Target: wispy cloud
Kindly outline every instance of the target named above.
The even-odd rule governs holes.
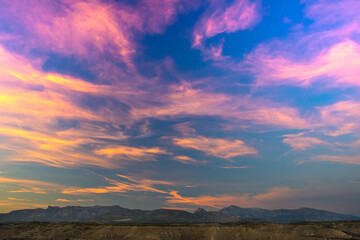
[[[250,166],[223,166],[219,168],[228,169],[243,169],[250,168]]]
[[[305,150],[309,148],[316,147],[319,145],[331,146],[332,145],[327,142],[314,137],[305,137],[304,135],[304,131],[303,133],[297,134],[292,134],[284,135],[283,143],[290,145],[293,149],[298,150]]]
[[[179,155],[181,156],[177,156],[173,157],[173,159],[184,164],[190,164],[197,165],[206,164],[209,162],[205,160],[197,160],[193,158],[187,156]]]
[[[97,193],[95,194],[110,193],[125,193],[130,191],[141,192],[153,192],[162,194],[166,194],[167,192],[156,187],[156,185],[174,185],[174,183],[166,181],[161,181],[146,179],[142,179],[138,180],[131,177],[126,176],[118,174],[118,176],[124,180],[115,180],[104,177],[104,179],[110,186],[104,186],[93,188],[72,188],[64,189],[61,193],[68,194],[80,195],[85,194],[92,194]]]
[[[224,2],[220,1],[209,9],[197,24],[194,31],[194,39],[193,46],[196,47],[202,44],[202,43],[206,38],[210,38],[221,33],[230,33],[235,32],[240,30],[244,30],[252,27],[258,22],[261,17],[259,11],[260,6],[258,2],[251,1],[247,0],[235,0],[231,5],[227,6]]]
[[[339,86],[343,87],[352,86],[359,86],[359,82],[357,76],[359,75],[360,57],[360,47],[356,42],[349,40],[344,40],[344,41],[331,46],[321,52],[316,56],[309,60],[301,62],[287,58],[278,53],[274,53],[273,56],[264,52],[265,48],[260,48],[254,52],[252,56],[249,56],[249,61],[255,61],[253,70],[257,76],[257,85],[271,85],[275,84],[284,85],[288,85],[307,86],[316,81],[320,81],[324,83],[329,87],[335,87]]]
[[[360,156],[348,156],[326,155],[316,155],[318,156],[311,157],[311,159],[298,162],[298,164],[302,164],[308,162],[313,162],[311,161],[318,162],[335,162],[347,164],[360,165]]]
[[[0,184],[5,184],[9,188],[8,192],[13,193],[30,193],[45,194],[51,191],[55,191],[61,189],[63,186],[60,184],[49,182],[33,180],[25,179],[18,179],[14,178],[0,177]]]
[[[30,4],[17,1],[2,3],[1,12],[2,18],[6,19],[13,28],[13,33],[17,39],[16,43],[23,42],[29,51],[32,48],[42,49],[43,51],[59,53],[84,59],[89,58],[93,58],[98,59],[99,55],[104,54],[111,54],[118,61],[124,62],[128,67],[133,68],[132,57],[136,52],[135,36],[140,33],[161,33],[167,25],[174,22],[178,14],[191,9],[196,8],[198,4],[193,3],[190,1],[159,1],[155,4],[151,1],[143,0],[134,5],[129,5],[122,3],[106,1],[93,0],[91,1],[62,1],[50,2],[34,1]]]
[[[265,193],[261,193],[253,195],[247,194],[228,194],[208,195],[204,195],[196,197],[186,197],[182,196],[176,191],[172,191],[169,193],[172,197],[167,197],[167,204],[181,204],[194,205],[207,206],[217,208],[221,208],[226,207],[232,205],[236,205],[244,207],[248,207],[263,206],[268,202],[273,202],[282,199],[286,199],[294,197],[300,191],[296,189],[292,189],[285,187],[275,187],[270,189]]]
[[[110,147],[95,150],[95,154],[99,155],[103,155],[109,158],[114,158],[114,157],[123,159],[128,160],[142,161],[153,160],[156,155],[159,154],[164,154],[169,155],[169,153],[165,150],[163,150],[157,147],[153,148],[138,148],[126,146],[117,146],[112,148]]]
[[[91,202],[95,200],[92,199],[78,199],[74,200],[64,199],[57,199],[54,201],[61,202]]]
[[[8,198],[9,200],[18,201],[27,201],[25,199],[11,198],[12,197]]]
[[[184,148],[190,148],[198,150],[203,152],[208,155],[214,156],[227,159],[238,156],[245,155],[253,154],[257,154],[257,151],[253,148],[246,145],[243,141],[239,140],[229,140],[213,138],[197,137],[193,137],[191,138],[173,138],[174,144],[180,146]]]
[[[188,115],[217,116],[226,119],[235,119],[239,121],[250,121],[256,125],[260,125],[273,126],[283,128],[307,129],[312,128],[314,124],[308,119],[302,117],[297,109],[263,99],[255,99],[249,95],[236,97],[221,93],[208,92],[204,90],[194,88],[189,82],[182,82],[181,84],[173,85],[169,92],[158,101],[165,103],[157,106],[151,105],[145,105],[141,108],[132,108],[132,116],[137,119],[139,118],[152,117],[160,118],[181,116]]]

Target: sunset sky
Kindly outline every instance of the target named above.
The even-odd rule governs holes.
[[[16,209],[76,205],[119,205],[123,207],[144,209],[171,208],[191,211],[199,207],[214,211],[230,205],[274,209],[308,207],[360,215],[360,1],[356,0],[141,0],[30,0],[0,0],[0,213]]]

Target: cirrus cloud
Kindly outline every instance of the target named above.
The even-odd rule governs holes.
[[[188,138],[173,138],[174,144],[180,146],[184,148],[190,148],[198,150],[203,152],[207,155],[209,155],[221,158],[229,159],[237,156],[246,155],[257,154],[257,151],[251,147],[246,145],[243,141],[239,140],[229,140],[214,138],[196,137]]]

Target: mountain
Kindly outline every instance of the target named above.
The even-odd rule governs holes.
[[[242,208],[235,206],[231,206],[224,208],[219,211],[207,211],[201,208],[192,213],[180,210],[166,209],[144,210],[123,208],[119,206],[100,206],[82,207],[78,206],[58,207],[49,206],[47,209],[32,209],[18,210],[5,214],[0,214],[0,222],[31,222],[35,221],[42,222],[86,222],[109,223],[197,223],[204,222],[202,223],[217,222],[221,223],[232,222],[241,222],[262,221],[282,223],[309,221],[337,221],[360,220],[360,218],[355,216],[308,208],[303,208],[292,210],[283,209],[275,210],[271,210],[256,208]]]
[[[339,221],[356,220],[360,220],[360,218],[355,216],[336,213],[328,211],[320,210],[309,208],[302,208],[291,210],[286,209],[270,210],[258,208],[243,208],[235,206],[229,206],[218,211],[223,215],[231,217],[247,217],[253,219],[257,219],[261,221],[265,221],[281,223],[295,222],[316,221]]]
[[[105,214],[115,212],[121,212],[128,209],[123,208],[119,206],[102,206],[82,207],[78,206],[58,207],[49,206],[47,209],[37,208],[39,209],[32,209],[18,210],[5,214],[0,214],[0,222],[18,222],[41,221],[59,221],[63,222],[72,221],[85,221],[91,219],[96,218]]]

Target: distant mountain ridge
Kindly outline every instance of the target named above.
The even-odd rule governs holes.
[[[82,207],[78,206],[58,207],[49,206],[47,209],[32,209],[18,210],[4,214],[0,214],[0,222],[31,222],[35,221],[44,222],[87,222],[110,223],[172,223],[221,222],[219,223],[261,221],[283,223],[311,221],[341,221],[360,220],[360,218],[355,216],[308,208],[301,208],[292,210],[286,209],[271,210],[256,208],[243,208],[235,206],[230,206],[217,211],[207,211],[201,208],[192,213],[186,211],[169,209],[142,210],[138,209],[129,209],[114,205],[116,206],[98,206]]]

